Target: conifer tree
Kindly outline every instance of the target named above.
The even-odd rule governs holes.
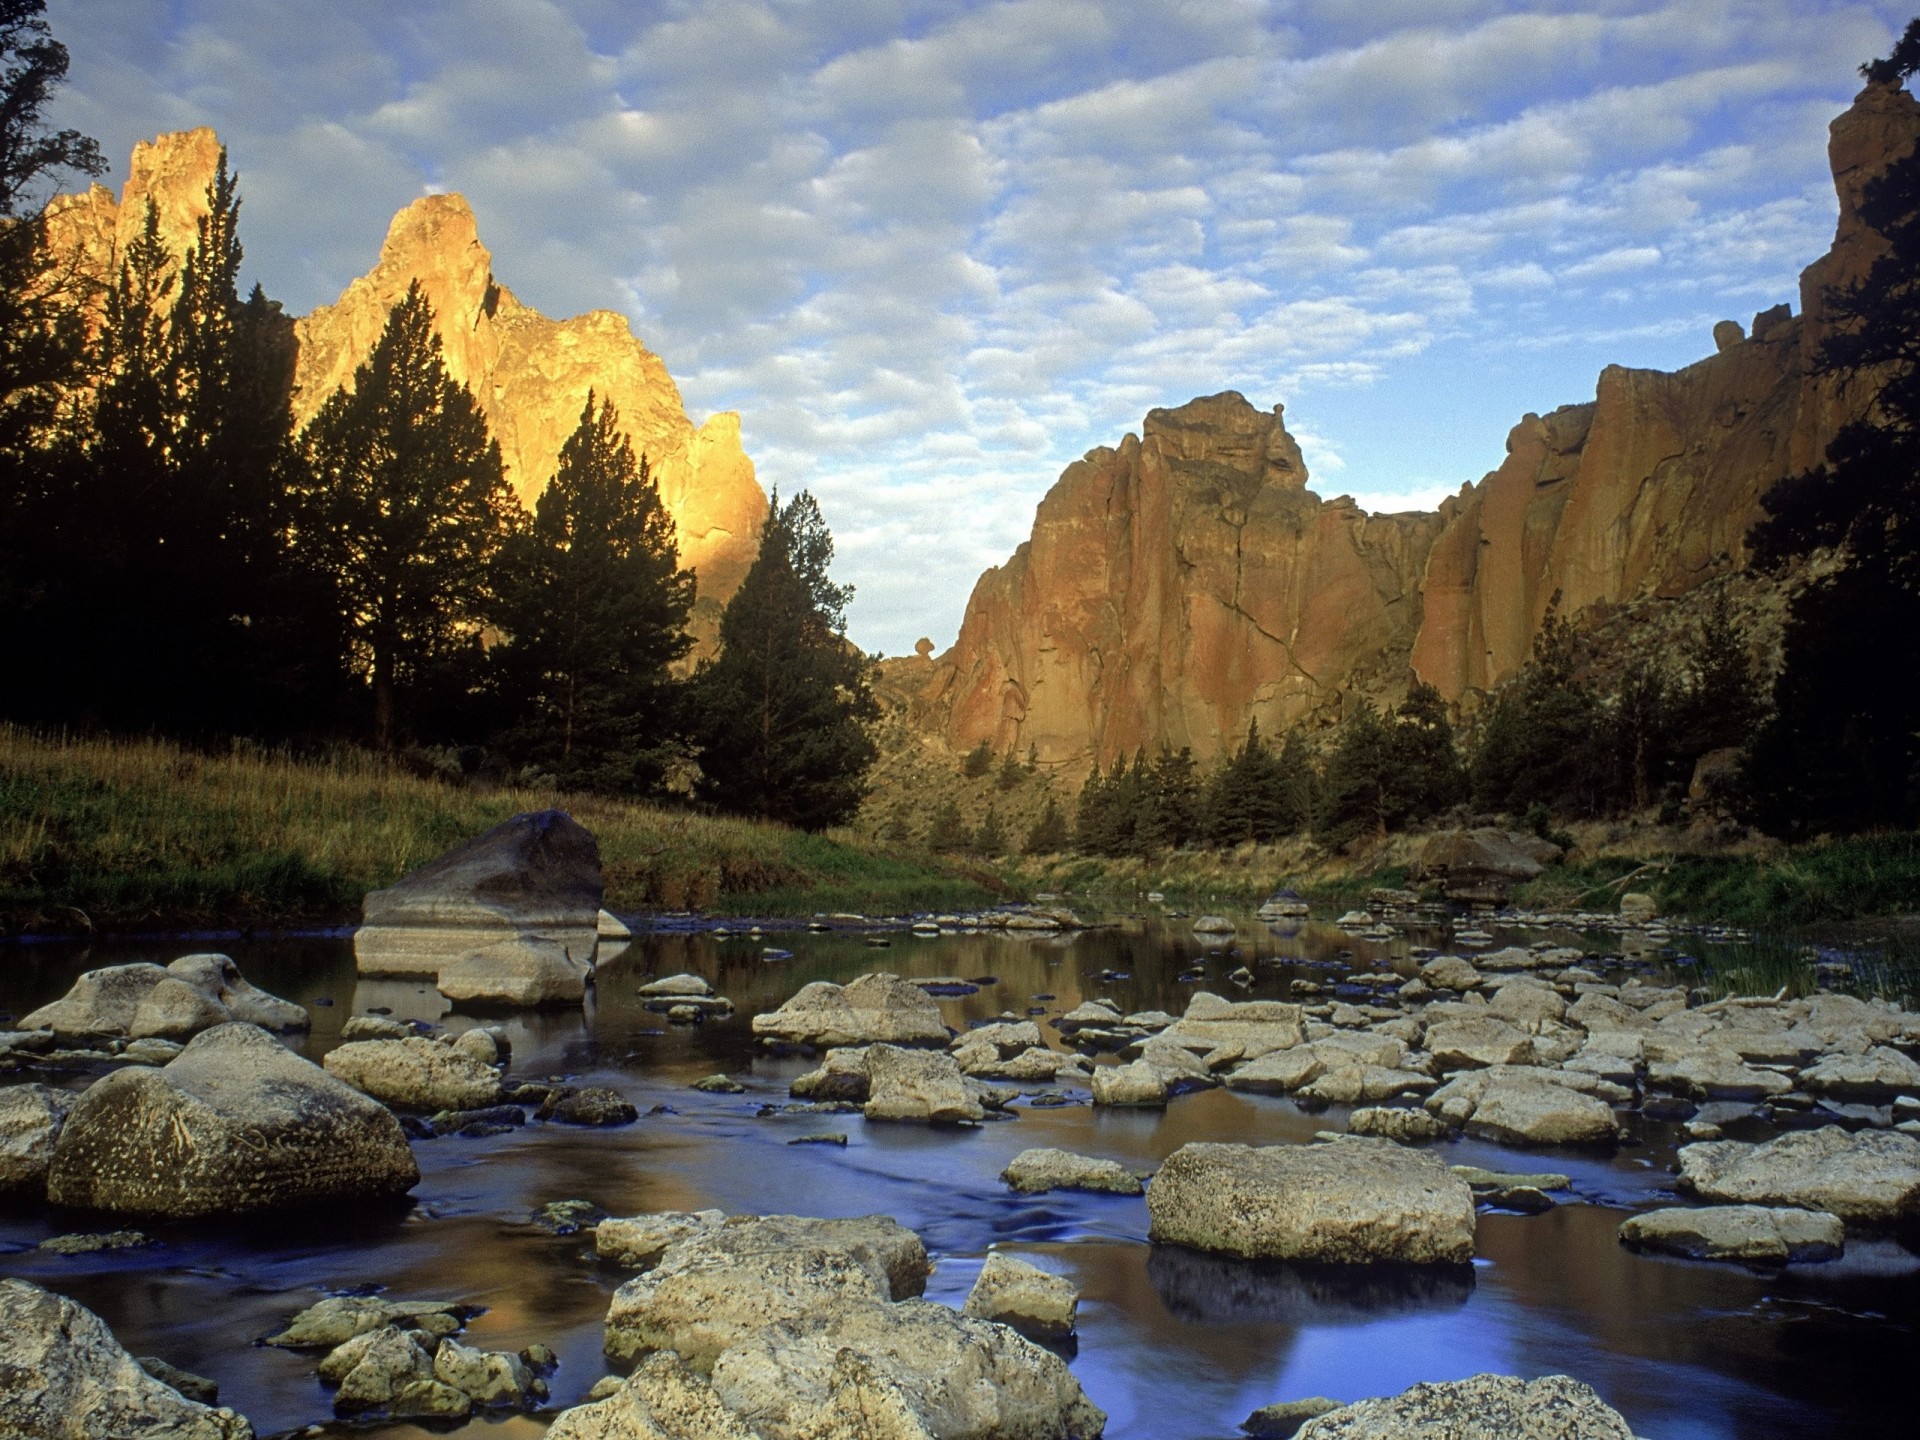
[[[986,859],[1006,854],[1008,847],[1007,832],[995,806],[989,805],[981,824],[971,837],[971,852]]]
[[[1102,846],[1109,828],[1107,813],[1106,779],[1097,762],[1090,769],[1078,797],[1074,830],[1074,848],[1081,853],[1095,855],[1104,853]]]
[[[329,582],[355,673],[364,679],[371,701],[373,741],[382,749],[391,748],[407,729],[408,708],[427,684],[478,660],[481,626],[498,612],[499,556],[524,516],[505,481],[500,452],[470,391],[447,374],[432,309],[416,281],[392,310],[370,357],[356,369],[352,384],[329,397],[301,436],[305,488],[296,522],[295,545]]]
[[[1384,838],[1400,810],[1394,749],[1388,728],[1371,702],[1361,699],[1350,702],[1327,762],[1325,781],[1329,801],[1322,834],[1329,843],[1339,845],[1358,838]]]
[[[685,627],[694,596],[694,576],[679,569],[674,526],[643,458],[636,456],[611,402],[598,404],[590,391],[578,423],[561,449],[555,474],[537,502],[531,526],[513,542],[503,621],[510,637],[501,664],[532,705],[508,745],[570,786],[618,793],[657,792],[683,724],[672,667],[692,646]]]
[[[1023,849],[1024,854],[1056,854],[1064,852],[1072,840],[1066,820],[1055,798],[1049,793],[1040,815],[1026,837]]]
[[[941,805],[930,822],[926,840],[927,848],[938,853],[956,853],[968,848],[972,838],[957,803],[950,799]]]
[[[963,772],[967,778],[979,778],[986,775],[993,766],[994,752],[990,741],[983,737],[966,755],[963,760]]]
[[[1571,622],[1559,614],[1557,594],[1549,605],[1528,666],[1496,693],[1485,717],[1469,769],[1473,804],[1519,816],[1538,803],[1552,810],[1592,814],[1600,807],[1604,785],[1597,777],[1608,767],[1602,749],[1607,737],[1601,718],[1599,696],[1582,674],[1582,646]]]
[[[828,575],[833,543],[815,500],[804,491],[783,507],[775,494],[757,557],[722,617],[720,655],[702,667],[695,681],[696,724],[701,746],[701,794],[724,810],[761,815],[814,831],[852,817],[865,793],[865,776],[878,752],[865,726],[878,712],[866,679],[869,661],[845,639],[845,611],[853,587],[836,585]]]
[[[1250,722],[1247,739],[1238,751],[1226,757],[1209,782],[1206,803],[1206,833],[1210,844],[1226,848],[1248,842],[1269,843],[1294,829],[1294,818],[1287,794],[1290,785],[1260,732],[1256,719]]]

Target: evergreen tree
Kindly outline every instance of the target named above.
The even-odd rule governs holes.
[[[1063,853],[1068,847],[1072,840],[1065,818],[1053,796],[1048,794],[1042,812],[1028,833],[1022,852],[1030,855]]]
[[[1313,747],[1298,725],[1289,729],[1272,764],[1273,783],[1278,800],[1276,811],[1280,834],[1318,832],[1324,809],[1323,785]]]
[[[1460,802],[1466,795],[1466,781],[1445,700],[1435,687],[1415,678],[1406,697],[1394,713],[1390,734],[1394,826],[1435,815]]]
[[[571,787],[622,793],[658,791],[681,726],[679,688],[670,669],[692,646],[685,628],[694,597],[694,576],[679,569],[674,526],[642,457],[637,459],[611,402],[598,404],[590,392],[575,429],[561,449],[555,474],[537,502],[531,527],[513,543],[504,623],[510,637],[501,664],[531,704],[508,745]]]
[[[703,795],[723,809],[758,814],[813,830],[850,819],[865,794],[865,774],[878,754],[865,726],[878,712],[867,683],[868,660],[845,639],[845,609],[853,590],[828,578],[833,543],[815,500],[804,490],[783,508],[775,494],[756,560],[722,616],[719,657],[702,667],[694,685]]]
[[[993,766],[994,753],[990,741],[983,738],[967,753],[963,760],[963,773],[968,778],[979,778],[986,775]]]
[[[435,681],[470,684],[466,671],[480,659],[482,625],[498,612],[499,556],[524,517],[504,478],[500,452],[470,391],[448,375],[431,307],[416,281],[392,309],[380,339],[352,382],[329,397],[301,436],[305,486],[293,535],[298,552],[328,581],[354,667],[370,693],[375,744],[388,750],[406,730],[409,709]]]
[[[1105,853],[1102,847],[1109,827],[1107,818],[1106,779],[1097,762],[1090,769],[1078,797],[1074,830],[1074,847],[1079,853],[1094,855]]]
[[[1599,697],[1581,672],[1583,657],[1579,638],[1570,621],[1559,615],[1557,594],[1545,617],[1529,664],[1497,693],[1487,711],[1470,767],[1471,793],[1475,806],[1520,815],[1537,803],[1558,811],[1592,814],[1602,807],[1605,785],[1596,775],[1604,768],[1602,747],[1606,740]]]
[[[994,806],[990,804],[980,826],[973,834],[970,846],[971,852],[986,859],[1004,855],[1008,849],[1008,840],[1005,827]]]
[[[1859,215],[1888,242],[1886,251],[1856,285],[1826,295],[1835,330],[1822,349],[1818,367],[1826,373],[1866,372],[1882,379],[1872,415],[1845,428],[1830,445],[1822,468],[1778,483],[1762,500],[1768,514],[1750,540],[1758,563],[1780,570],[1818,550],[1830,550],[1838,563],[1801,589],[1790,606],[1770,717],[1751,747],[1745,772],[1759,821],[1775,833],[1794,835],[1920,823],[1920,668],[1888,649],[1889,638],[1920,634],[1920,347],[1920,155],[1908,154],[1865,188]],[[1874,85],[1902,85],[1920,68],[1920,25],[1913,21],[1890,56],[1861,67]]]
[[[1646,808],[1670,779],[1675,763],[1673,753],[1674,706],[1667,679],[1659,667],[1640,660],[1627,668],[1616,689],[1610,715],[1613,742],[1610,748],[1615,761],[1612,790],[1615,799],[1635,810]]]
[[[1687,639],[1681,655],[1681,685],[1673,703],[1672,740],[1679,759],[1689,767],[1694,759],[1712,750],[1746,746],[1766,711],[1766,696],[1745,638],[1733,617],[1729,595],[1724,586],[1715,590],[1712,602]]]
[[[1226,758],[1209,781],[1206,802],[1206,839],[1215,846],[1228,847],[1248,842],[1268,843],[1292,831],[1295,823],[1294,808],[1289,802],[1290,782],[1261,735],[1256,721],[1250,721],[1247,739],[1239,751]]]
[[[997,788],[1003,792],[1010,791],[1017,787],[1027,772],[1021,765],[1011,747],[1003,760],[997,773],[996,782]]]
[[[1195,843],[1201,836],[1202,799],[1200,785],[1191,750],[1183,747],[1178,753],[1164,748],[1147,775],[1141,800],[1141,814],[1135,828],[1136,852],[1145,856]]]
[[[956,801],[948,800],[936,812],[930,824],[926,840],[927,848],[938,853],[955,853],[967,849],[972,838]]]
[[[1325,781],[1328,803],[1321,834],[1328,843],[1339,845],[1358,838],[1384,838],[1401,811],[1394,747],[1388,727],[1371,703],[1362,699],[1350,703],[1327,762]]]

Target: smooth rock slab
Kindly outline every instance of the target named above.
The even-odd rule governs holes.
[[[1006,1324],[1030,1338],[1055,1341],[1069,1338],[1076,1330],[1079,1292],[1070,1279],[1043,1270],[1029,1263],[996,1251],[989,1254],[961,1312],[964,1316]]]
[[[398,1120],[386,1108],[298,1056],[257,1026],[234,1023],[201,1033],[165,1068],[130,1067],[96,1081],[75,1103],[57,1139],[48,1178],[48,1198],[55,1204],[125,1213],[190,1217],[393,1197],[410,1190],[420,1175]]]
[[[140,1440],[254,1440],[251,1424],[233,1411],[194,1402],[152,1376],[120,1345],[100,1317],[70,1300],[18,1279],[0,1280],[0,1433],[12,1440],[99,1440],[103,1437],[136,1437]]]
[[[1830,1212],[1850,1224],[1889,1225],[1920,1215],[1920,1139],[1894,1132],[1868,1131],[1853,1134],[1836,1125],[1790,1133],[1760,1145],[1725,1140],[1698,1143],[1681,1148],[1678,1186],[1710,1201],[1793,1207]]]
[[[1034,1148],[1019,1152],[1001,1173],[1001,1179],[1013,1190],[1024,1193],[1040,1193],[1060,1189],[1067,1189],[1135,1196],[1142,1194],[1145,1188],[1140,1178],[1114,1161],[1083,1156],[1055,1148]]]
[[[1692,1258],[1782,1264],[1839,1258],[1844,1248],[1844,1222],[1835,1215],[1818,1211],[1745,1205],[1701,1207],[1669,1207],[1629,1217],[1620,1227],[1619,1240],[1632,1248],[1655,1250]]]
[[[1387,1261],[1422,1264],[1463,1264],[1472,1260],[1476,1214],[1471,1190],[1434,1157],[1387,1141],[1353,1138],[1325,1144],[1258,1146],[1190,1142],[1170,1156],[1149,1186],[1150,1239],[1248,1258],[1272,1258],[1347,1264]]]
[[[1464,1440],[1635,1440],[1625,1420],[1586,1385],[1560,1374],[1529,1382],[1513,1376],[1482,1374],[1463,1381],[1418,1384],[1394,1397],[1372,1399],[1347,1405],[1311,1420],[1297,1432],[1298,1440]]]
[[[436,968],[436,989],[455,1005],[470,1007],[534,1008],[582,1003],[598,945],[583,945],[576,935],[519,934],[497,938],[476,946],[462,947]]]

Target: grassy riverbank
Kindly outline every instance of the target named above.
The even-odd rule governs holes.
[[[974,905],[992,898],[983,878],[887,854],[846,834],[810,835],[775,825],[539,790],[473,790],[414,775],[358,752],[314,760],[246,749],[211,756],[159,741],[51,738],[0,726],[0,922],[8,931],[188,927],[254,927],[346,923],[357,917],[360,898],[449,847],[518,812],[558,805],[593,830],[601,848],[610,909],[689,909],[770,915],[856,910],[886,912]]]

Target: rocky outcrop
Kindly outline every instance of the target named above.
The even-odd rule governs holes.
[[[1619,1413],[1607,1406],[1589,1386],[1560,1374],[1529,1381],[1513,1376],[1481,1374],[1462,1381],[1418,1384],[1394,1397],[1365,1400],[1330,1411],[1310,1420],[1297,1433],[1298,1440],[1419,1440],[1444,1434],[1450,1440],[1516,1440],[1517,1436],[1557,1440],[1633,1440],[1633,1432]]]
[[[1188,1143],[1168,1158],[1148,1189],[1151,1239],[1251,1259],[1267,1258],[1348,1264],[1388,1261],[1422,1264],[1465,1264],[1471,1260],[1476,1226],[1471,1189],[1435,1158],[1383,1140],[1352,1138],[1308,1146]]]
[[[393,218],[374,269],[350,284],[338,300],[294,322],[293,407],[296,424],[304,424],[369,355],[393,306],[417,280],[435,310],[449,373],[471,389],[501,447],[508,479],[529,508],[551,478],[562,445],[581,415],[588,391],[613,402],[637,454],[645,457],[676,527],[681,563],[698,574],[697,632],[709,640],[717,631],[717,616],[755,556],[767,502],[742,446],[739,415],[723,411],[695,428],[661,359],[635,338],[625,317],[606,310],[554,321],[523,304],[497,280],[468,201],[455,193],[418,198]],[[135,147],[120,199],[101,186],[56,199],[47,207],[53,246],[91,280],[104,283],[144,224],[147,200],[153,200],[161,240],[177,258],[192,245],[222,147],[214,131],[204,128],[160,136]]]
[[[597,950],[599,912],[604,889],[597,845],[592,834],[561,810],[519,814],[407,874],[389,888],[369,892],[363,902],[363,922],[354,937],[357,970],[362,975],[423,975],[446,981],[459,1000],[511,1005],[580,1002]]]
[[[54,1204],[77,1208],[178,1217],[221,1215],[398,1196],[418,1181],[418,1170],[399,1123],[387,1109],[298,1056],[256,1026],[232,1023],[200,1033],[165,1068],[131,1067],[99,1079],[74,1104],[54,1146],[46,1194]]]
[[[139,1361],[122,1347],[99,1317],[75,1302],[19,1279],[0,1280],[0,1432],[17,1440],[95,1440],[99,1437],[137,1436],[142,1440],[254,1440],[251,1424],[232,1410],[197,1403],[146,1372]]]
[[[1813,361],[1828,333],[1824,288],[1859,277],[1886,243],[1858,220],[1863,187],[1920,138],[1920,104],[1898,86],[1870,85],[1833,124],[1830,154],[1841,205],[1834,248],[1803,273],[1800,317],[1779,306],[1718,335],[1723,349],[1675,373],[1607,367],[1591,401],[1524,418],[1510,433],[1504,462],[1431,513],[1369,516],[1347,499],[1323,501],[1306,488],[1307,470],[1280,417],[1231,392],[1148,413],[1140,431],[1069,466],[1039,505],[1029,541],[977,582],[953,648],[935,659],[896,662],[910,720],[962,752],[983,740],[1075,773],[1143,746],[1189,746],[1202,762],[1239,742],[1252,719],[1270,736],[1330,704],[1344,688],[1392,696],[1412,672],[1455,700],[1510,677],[1526,659],[1556,594],[1563,614],[1668,600],[1745,564],[1745,537],[1772,482],[1819,463],[1832,436],[1871,404],[1871,379],[1816,375]]]

